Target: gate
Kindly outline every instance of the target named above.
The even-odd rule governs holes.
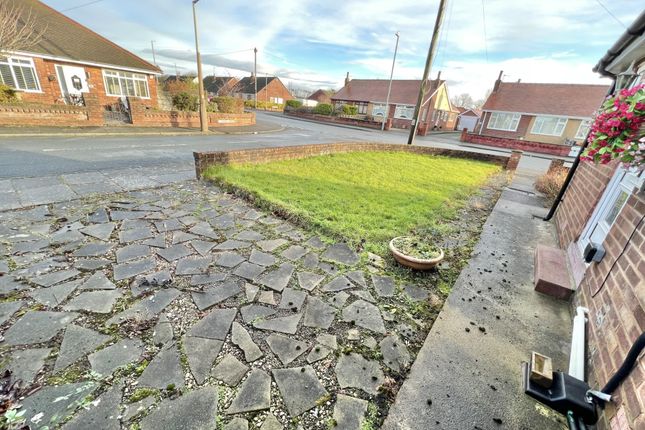
[[[106,125],[115,125],[132,124],[131,119],[130,112],[129,108],[127,104],[123,99],[119,99],[119,101],[115,103],[105,106],[104,118]]]

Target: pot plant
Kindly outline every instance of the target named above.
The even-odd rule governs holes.
[[[389,244],[389,248],[397,262],[407,267],[418,270],[427,270],[432,268],[442,261],[444,257],[444,253],[441,248],[418,237],[408,236],[399,236],[391,240]]]

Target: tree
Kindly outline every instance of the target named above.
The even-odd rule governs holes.
[[[22,7],[13,5],[8,2],[0,1],[0,52],[7,52],[27,50],[40,42],[46,30],[45,26],[40,28],[39,27],[37,20],[32,14],[31,10],[27,11]]]
[[[475,102],[471,96],[467,93],[462,93],[451,100],[452,105],[456,107],[463,107],[469,109],[471,109],[475,107]]]
[[[492,91],[491,89],[488,89],[485,94],[483,98],[478,100],[474,102],[474,108],[481,109],[484,104],[488,98]]]

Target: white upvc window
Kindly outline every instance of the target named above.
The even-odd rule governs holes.
[[[587,135],[589,132],[591,124],[591,120],[582,120],[575,136],[576,139],[585,139]]]
[[[402,119],[412,119],[414,112],[415,106],[411,105],[396,105],[394,116],[395,118]]]
[[[128,72],[107,70],[103,70],[103,74],[106,94],[109,96],[116,96],[118,97],[131,96],[143,98],[150,98],[147,75]]]
[[[385,116],[386,106],[385,104],[374,104],[372,108],[372,116]]]
[[[561,136],[566,126],[568,119],[563,117],[541,116],[537,116],[534,122],[531,133],[536,134],[554,136]]]
[[[506,113],[494,112],[490,115],[487,128],[489,129],[505,131],[516,131],[518,127],[521,118],[521,114],[513,113]]]
[[[8,86],[13,89],[28,92],[40,92],[41,90],[34,63],[32,58],[22,57],[0,57],[0,83]]]

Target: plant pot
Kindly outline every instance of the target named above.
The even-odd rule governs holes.
[[[428,270],[434,267],[444,259],[444,252],[440,248],[440,256],[430,259],[422,259],[407,255],[397,249],[394,242],[401,237],[396,237],[389,242],[389,248],[396,261],[402,265],[417,270]]]

